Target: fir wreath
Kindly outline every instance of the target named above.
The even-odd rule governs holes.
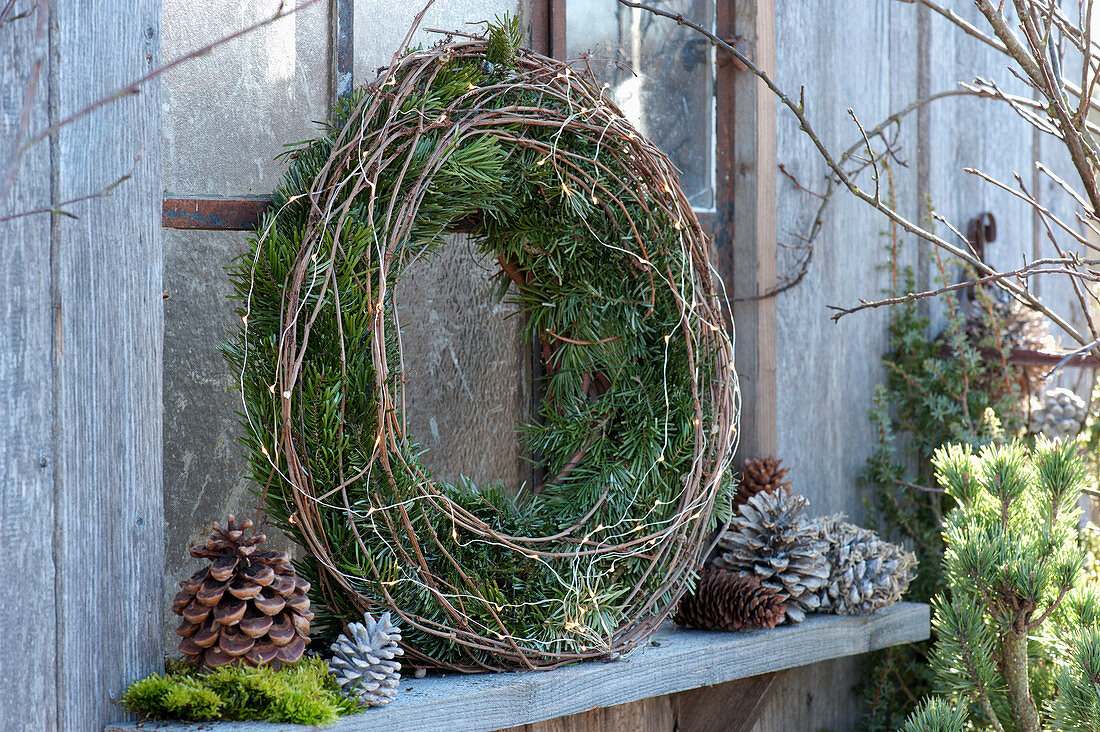
[[[301,145],[247,252],[231,269],[243,325],[225,350],[243,389],[245,444],[269,514],[308,553],[299,569],[313,584],[317,627],[330,631],[370,610],[391,609],[407,629],[403,642],[408,663],[467,671],[549,667],[618,653],[637,645],[663,621],[692,583],[709,533],[729,508],[728,466],[736,441],[739,398],[731,345],[709,268],[706,239],[666,157],[634,130],[589,74],[522,48],[516,20],[493,23],[486,37],[466,36],[396,57],[375,83],[339,104],[324,137]],[[494,293],[519,304],[525,338],[541,344],[546,374],[538,422],[520,426],[522,443],[545,469],[545,485],[511,497],[502,485],[449,484],[432,477],[405,425],[402,403],[402,359],[395,293],[410,262],[439,253],[444,234],[460,228],[473,233],[481,250],[501,264]]]

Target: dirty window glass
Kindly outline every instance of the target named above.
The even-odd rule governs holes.
[[[601,82],[607,83],[614,100],[638,129],[666,152],[682,174],[682,184],[694,208],[714,208],[714,146],[713,53],[708,43],[697,33],[670,20],[641,10],[624,7],[614,0],[567,0],[567,55],[572,60],[588,53],[593,71]],[[686,17],[706,27],[713,25],[714,0],[655,0],[654,6]]]

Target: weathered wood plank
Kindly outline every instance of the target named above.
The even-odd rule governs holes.
[[[776,174],[776,110],[774,98],[757,78],[746,71],[736,71],[730,63],[719,69],[718,219],[721,233],[715,245],[716,265],[733,298],[754,297],[764,292],[776,282]],[[740,455],[774,454],[777,447],[777,354],[776,299],[767,298],[736,303],[732,310],[737,329],[735,360],[741,383],[742,397]],[[776,68],[775,0],[755,2],[718,3],[718,32],[726,36],[741,35],[746,39],[755,63],[766,71]]]
[[[402,693],[389,706],[343,719],[333,728],[334,732],[364,732],[399,729],[409,732],[461,729],[465,732],[487,732],[574,714],[792,668],[927,637],[929,630],[928,606],[904,602],[868,617],[810,616],[803,624],[771,630],[734,634],[685,630],[666,625],[649,644],[617,663],[585,663],[552,671],[432,678],[403,682]],[[291,732],[293,725],[239,723],[215,725],[147,724],[140,729],[179,732],[217,731],[262,732]],[[106,732],[139,732],[134,725],[111,725]],[[625,708],[615,714],[634,714]]]
[[[672,700],[673,696],[661,696],[626,704],[600,708],[582,713],[536,723],[509,728],[500,732],[668,732],[677,729]]]
[[[0,581],[5,588],[0,607],[0,650],[4,674],[0,675],[0,725],[7,729],[52,729],[56,727],[54,584],[53,531],[54,522],[53,493],[54,451],[51,441],[53,419],[52,376],[53,319],[50,297],[50,217],[42,214],[0,222],[0,370],[0,531]],[[44,10],[38,9],[26,18],[0,26],[0,179],[7,171],[8,156],[16,143],[23,103],[36,50],[35,33],[47,37]],[[22,160],[11,197],[0,203],[0,217],[50,207],[50,148],[42,143],[28,150]],[[47,126],[48,57],[44,64],[30,110],[29,132]],[[15,12],[30,9],[30,3],[16,4]]]
[[[54,200],[67,200],[100,190],[126,173],[133,176],[107,196],[71,208],[78,218],[56,217],[53,230],[54,302],[58,327],[54,357],[56,469],[57,659],[58,728],[89,731],[123,715],[113,704],[131,680],[161,667],[161,608],[163,553],[161,451],[162,256],[160,242],[161,185],[159,84],[151,81],[138,94],[123,97],[63,128],[53,141]],[[51,20],[51,117],[59,121],[149,71],[158,62],[159,0],[135,0],[125,3],[54,3]]]
[[[747,732],[753,728],[778,680],[785,672],[774,672],[684,692],[671,696],[677,726],[669,728],[681,732]]]

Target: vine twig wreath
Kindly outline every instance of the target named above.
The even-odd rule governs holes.
[[[370,609],[390,608],[409,630],[403,643],[409,663],[465,671],[540,668],[615,654],[636,646],[661,623],[693,580],[709,535],[728,503],[726,472],[736,440],[739,397],[730,344],[708,262],[706,240],[667,158],[636,132],[588,74],[520,47],[518,24],[505,20],[483,37],[469,36],[397,58],[374,83],[339,105],[326,136],[301,146],[248,251],[231,269],[244,325],[225,351],[241,377],[251,469],[273,519],[308,552],[299,569],[313,581],[318,625],[332,629]],[[481,250],[500,264],[495,293],[517,303],[526,339],[540,343],[545,364],[544,397],[536,423],[519,427],[524,447],[545,469],[545,484],[513,496],[500,485],[449,484],[432,477],[405,425],[397,287],[412,261],[440,253],[444,233],[471,230]]]

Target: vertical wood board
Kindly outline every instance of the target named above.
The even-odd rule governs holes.
[[[986,260],[995,267],[1011,269],[1020,265],[1022,255],[1032,256],[1034,224],[1031,208],[1008,193],[964,172],[963,168],[975,168],[1016,189],[1014,174],[1021,174],[1026,186],[1031,186],[1034,149],[1033,129],[1005,103],[964,97],[944,99],[928,106],[927,128],[921,130],[928,189],[921,192],[928,195],[934,209],[965,234],[969,220],[988,210],[997,218],[998,239],[986,247]],[[921,64],[928,68],[930,94],[958,88],[958,82],[970,82],[977,76],[994,81],[1007,92],[1031,97],[1031,93],[1008,70],[1011,60],[986,45],[962,33],[955,25],[936,15],[929,16],[927,43],[921,50]],[[972,4],[957,11],[980,29],[988,31],[989,23]],[[943,325],[944,307],[930,302],[934,331]],[[962,269],[948,261],[948,278],[953,282],[962,278]],[[928,264],[927,284],[934,286],[939,271]],[[1016,26],[1011,2],[1003,8],[1011,26]],[[936,230],[955,241],[955,237],[940,223]]]
[[[160,205],[161,199],[159,82],[146,83],[139,94],[123,97],[61,129],[52,144],[54,200],[67,200],[102,189],[125,174],[133,176],[108,196],[72,207],[77,218],[56,217],[53,230],[53,290],[57,321],[55,350],[56,532],[58,642],[58,727],[65,730],[94,730],[123,715],[113,704],[129,682],[161,667],[161,608],[163,547],[161,462],[162,255],[160,245]],[[135,0],[129,3],[54,3],[52,20],[51,119],[61,120],[151,70],[159,61],[159,1]]]
[[[864,497],[856,479],[875,446],[867,414],[874,386],[885,378],[880,359],[887,346],[887,311],[881,310],[851,315],[834,324],[827,305],[851,305],[860,298],[875,299],[890,282],[879,266],[887,261],[887,219],[843,189],[837,191],[825,214],[805,279],[776,298],[778,454],[790,468],[795,489],[809,498],[811,515],[843,511],[861,523]],[[848,107],[868,129],[917,98],[918,84],[916,7],[889,0],[845,4],[775,0],[777,58],[775,77],[782,88],[795,96],[803,89],[807,115],[824,144],[836,156],[861,139]],[[851,689],[858,680],[862,657],[793,669],[773,690],[754,729],[763,732],[826,728],[850,729],[859,714]],[[803,240],[818,213],[821,201],[781,174],[777,183],[778,273],[785,276],[805,253]],[[777,104],[777,160],[807,189],[822,192],[827,171],[823,160],[790,111]],[[911,166],[891,165],[893,192],[904,215],[914,216],[920,206],[916,183],[917,121],[915,114],[902,122],[899,157]],[[891,180],[883,169],[878,187],[883,200],[891,197]],[[876,191],[870,170],[856,180],[865,191]],[[902,264],[917,261],[916,246],[909,246]]]
[[[774,100],[761,81],[747,72],[734,70],[731,64],[719,70],[719,159],[718,218],[720,238],[715,244],[716,264],[731,297],[754,297],[761,294],[775,282],[776,229],[775,180],[776,173],[776,121]],[[740,456],[774,453],[777,437],[776,406],[776,302],[771,298],[735,303],[733,312],[736,330],[735,359],[742,395]],[[719,33],[727,36],[740,35],[746,39],[755,63],[763,69],[775,69],[776,43],[773,1],[751,2],[742,1],[718,5]]]
[[[874,386],[884,380],[881,357],[886,348],[887,310],[867,311],[832,322],[829,305],[852,305],[860,298],[875,299],[890,282],[880,266],[886,263],[888,219],[843,189],[838,189],[825,212],[806,275],[797,285],[776,297],[778,345],[778,455],[788,465],[795,488],[809,499],[812,514],[845,511],[856,521],[862,520],[863,504],[856,480],[873,448],[873,433],[867,417]],[[823,143],[837,157],[862,138],[848,108],[868,130],[916,96],[915,7],[890,0],[874,0],[850,6],[780,0],[776,4],[778,50],[777,82],[794,95],[804,88],[806,114]],[[777,194],[780,273],[787,276],[804,254],[802,238],[809,233],[822,202],[780,175]],[[827,170],[821,156],[790,111],[781,106],[777,123],[778,162],[804,187],[819,193],[825,187]],[[917,206],[913,171],[895,163],[892,168],[895,197],[907,212]],[[901,158],[916,157],[916,119],[911,117],[903,124]],[[855,181],[866,191],[875,193],[872,170],[865,170]],[[890,198],[890,178],[881,169],[879,191],[884,201]],[[915,247],[909,247],[909,261],[915,261]]]
[[[0,535],[0,579],[6,591],[0,605],[0,646],[4,672],[0,677],[0,721],[5,729],[52,729],[56,727],[55,646],[53,527],[54,450],[51,439],[53,416],[53,316],[50,304],[50,217],[44,213],[0,222],[0,248],[3,252],[0,270],[0,523],[4,528]],[[7,172],[8,156],[19,129],[39,28],[40,9],[26,18],[0,26],[0,142],[0,177]],[[50,207],[50,172],[49,145],[40,144],[29,149],[22,159],[9,200],[0,202],[0,217]],[[47,125],[49,59],[45,52],[38,89],[31,102],[28,131],[38,131]],[[46,36],[45,17],[40,32]]]

